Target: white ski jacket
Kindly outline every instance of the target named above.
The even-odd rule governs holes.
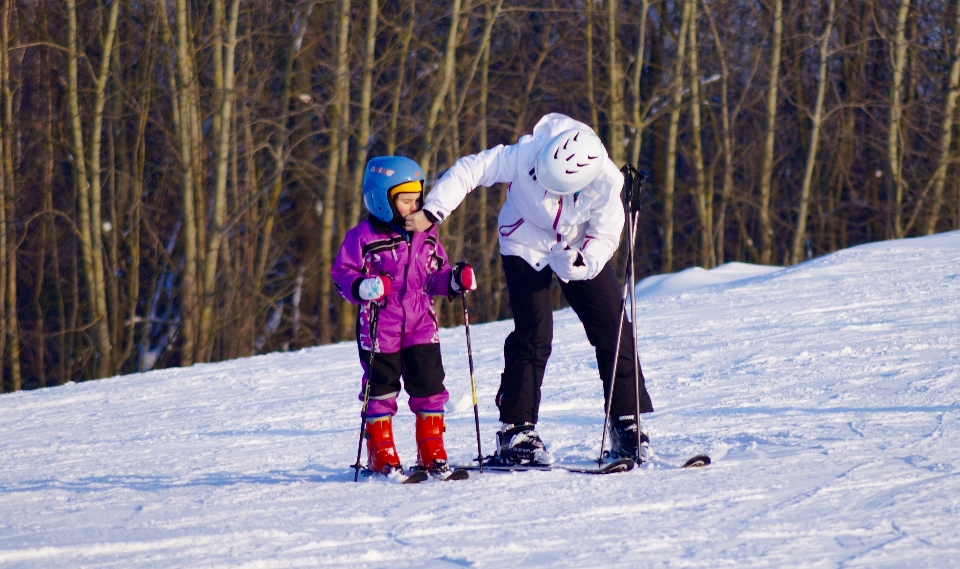
[[[601,174],[589,185],[575,194],[563,196],[546,191],[534,178],[534,168],[539,151],[556,135],[574,128],[591,129],[586,125],[562,114],[552,113],[541,118],[530,135],[524,135],[515,145],[499,145],[485,151],[459,159],[441,178],[426,197],[423,209],[442,222],[474,188],[509,182],[506,201],[499,215],[498,226],[501,254],[520,256],[538,271],[548,265],[547,255],[555,244],[564,241],[594,262],[586,265],[592,268],[585,278],[593,279],[617,250],[626,217],[619,196],[625,180],[617,167],[607,156]]]

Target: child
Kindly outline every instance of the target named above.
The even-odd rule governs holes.
[[[414,234],[403,228],[405,216],[416,212],[421,208],[424,178],[419,164],[405,157],[385,156],[368,161],[363,181],[364,202],[370,213],[369,218],[347,232],[331,272],[340,296],[360,306],[358,318],[358,345],[364,373],[363,386],[371,382],[365,422],[369,470],[383,474],[403,469],[393,440],[392,419],[398,409],[396,401],[403,377],[403,386],[409,395],[409,407],[416,415],[417,468],[441,472],[447,470],[447,457],[443,442],[443,410],[449,396],[444,386],[437,317],[433,309],[432,296],[443,295],[451,296],[477,288],[471,266],[461,261],[452,267],[438,239],[435,227]],[[375,337],[371,339],[371,318],[376,316]],[[371,349],[374,353],[372,370],[369,365]]]

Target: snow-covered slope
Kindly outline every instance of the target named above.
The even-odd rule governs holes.
[[[936,236],[857,247],[776,272],[734,266],[706,272],[675,288],[642,282],[638,316],[642,362],[657,412],[644,417],[660,459],[630,473],[601,477],[555,472],[487,474],[466,481],[405,486],[383,481],[352,482],[359,424],[356,348],[346,344],[0,396],[0,566],[31,567],[306,567],[329,566],[414,567],[797,567],[946,567],[956,565],[960,549],[960,231]],[[560,463],[586,463],[598,455],[603,417],[594,353],[570,310],[557,313],[554,355],[547,372],[539,430]],[[447,436],[452,459],[464,463],[477,453],[463,328],[442,331],[441,339],[452,399]],[[502,340],[513,324],[502,322],[472,327],[484,450],[491,453],[498,416],[493,401],[502,364]],[[413,416],[403,407],[395,425],[402,458],[414,460]],[[675,466],[698,451],[711,453],[716,462],[706,469],[683,471]]]

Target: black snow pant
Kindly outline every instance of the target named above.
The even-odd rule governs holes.
[[[554,273],[550,267],[537,271],[519,256],[502,256],[503,265],[515,327],[505,340],[504,349],[505,366],[496,400],[502,423],[537,423],[541,396],[541,389],[545,368],[552,349],[553,317],[550,287]],[[559,282],[562,292],[582,323],[589,341],[595,347],[599,374],[603,382],[605,401],[609,401],[611,416],[636,415],[636,384],[634,366],[640,363],[633,358],[633,338],[631,325],[625,318],[620,331],[621,338],[614,394],[610,398],[610,378],[617,338],[616,324],[620,315],[621,289],[611,266],[608,262],[594,280]],[[640,413],[653,412],[653,407],[640,371]]]

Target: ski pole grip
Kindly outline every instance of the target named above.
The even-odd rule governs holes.
[[[636,213],[641,209],[643,198],[643,185],[645,180],[649,178],[649,174],[645,171],[639,170],[631,164],[626,164],[620,169],[624,177],[624,201],[626,206],[631,213]]]
[[[636,186],[633,192],[631,207],[631,212],[637,212],[641,209],[644,196],[644,182],[650,177],[646,171],[634,169],[635,173],[635,177],[634,178]]]

